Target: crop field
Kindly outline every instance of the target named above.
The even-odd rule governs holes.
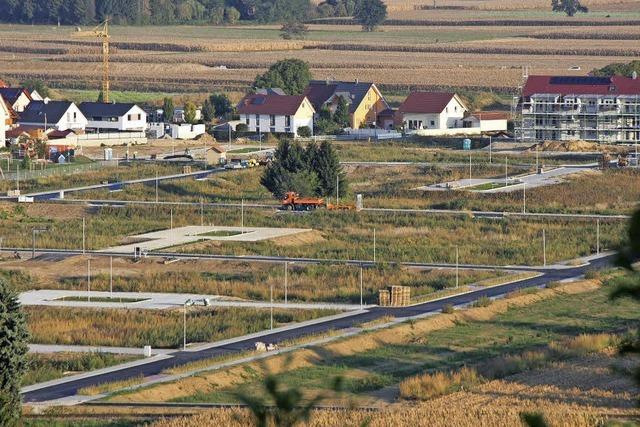
[[[483,307],[438,316],[336,341],[318,349],[299,350],[285,363],[285,356],[272,358],[263,365],[253,363],[223,371],[202,372],[197,376],[162,385],[153,386],[113,397],[115,401],[229,402],[235,390],[256,390],[262,376],[267,370],[278,373],[283,384],[300,387],[309,398],[321,392],[327,393],[332,377],[342,376],[344,385],[342,395],[330,394],[330,401],[348,402],[352,404],[381,405],[396,402],[400,395],[403,382],[417,375],[454,372],[465,366],[478,371],[475,381],[464,384],[464,392],[452,385],[443,389],[443,398],[410,405],[396,403],[370,417],[375,425],[384,425],[385,419],[404,425],[412,425],[419,413],[432,415],[430,419],[451,421],[453,415],[461,420],[455,425],[476,425],[480,419],[483,425],[504,425],[505,417],[517,419],[518,411],[533,407],[554,419],[562,414],[572,420],[571,425],[591,425],[590,420],[613,416],[632,416],[637,414],[630,379],[624,379],[626,366],[633,366],[638,358],[620,359],[612,356],[612,348],[617,338],[615,334],[632,327],[639,318],[634,303],[628,300],[613,304],[607,297],[607,289],[594,282],[580,282],[558,288],[518,294]],[[309,425],[331,425],[331,415],[317,414]],[[213,412],[191,419],[195,426],[212,416],[223,416],[225,412]],[[465,411],[451,413],[449,404],[464,401]],[[184,425],[167,421],[158,425]],[[445,377],[432,385],[446,384]],[[469,412],[473,413],[475,424],[471,422]],[[614,363],[619,369],[609,369]]]
[[[429,89],[440,88],[515,94],[522,81],[521,67],[528,65],[530,74],[582,74],[613,62],[627,61],[639,54],[636,42],[640,36],[635,20],[640,19],[640,4],[636,1],[591,1],[592,12],[571,18],[549,12],[548,2],[512,2],[504,0],[476,1],[441,1],[433,11],[431,1],[408,2],[391,0],[388,25],[383,25],[378,31],[367,33],[343,18],[308,25],[310,30],[304,40],[281,40],[279,25],[194,26],[154,27],[112,26],[112,88],[117,91],[190,93],[197,100],[205,93],[216,90],[230,91],[236,97],[248,87],[255,77],[276,60],[293,57],[309,61],[314,78],[370,81],[377,82],[386,92],[404,94],[411,89]],[[0,75],[7,79],[41,78],[57,89],[94,90],[101,71],[99,46],[95,41],[71,38],[72,27],[1,25],[0,30]],[[578,65],[581,71],[570,71]]]
[[[32,343],[48,344],[139,347],[147,345],[158,348],[179,348],[183,341],[183,310],[142,310],[54,307],[34,307],[26,306],[25,310]],[[269,329],[270,325],[270,310],[266,309],[234,308],[190,308],[187,317],[187,342],[192,343],[217,341]],[[293,310],[275,309],[274,314],[274,327],[334,314],[332,310]]]

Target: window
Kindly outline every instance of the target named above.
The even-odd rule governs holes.
[[[249,126],[250,122],[250,119],[248,115],[245,120],[247,126]]]
[[[130,114],[127,115],[127,120],[131,121],[132,119],[132,115]]]
[[[77,117],[77,113],[75,112],[73,112],[73,118],[75,121]]]
[[[435,121],[433,120],[431,120],[430,123],[431,126],[435,126]]]
[[[291,125],[291,116],[285,116],[285,127],[289,128]]]
[[[454,106],[454,112],[457,112],[458,110],[457,106]]]
[[[270,126],[275,126],[276,120],[275,115],[270,115]]]
[[[260,122],[260,117],[259,115],[255,115],[256,128],[259,128]]]

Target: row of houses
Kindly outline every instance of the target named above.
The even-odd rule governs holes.
[[[297,136],[302,127],[312,130],[316,121],[320,119],[322,110],[327,110],[334,115],[340,102],[346,102],[349,116],[349,124],[351,129],[371,128],[390,129],[402,128],[407,133],[438,136],[463,134],[470,135],[485,132],[498,132],[507,130],[508,113],[502,112],[471,112],[459,95],[449,92],[412,92],[397,110],[391,107],[374,83],[362,82],[338,82],[328,81],[312,81],[301,96],[288,96],[279,90],[259,90],[244,97],[237,106],[241,122],[247,126],[249,132],[258,133],[283,133]]]

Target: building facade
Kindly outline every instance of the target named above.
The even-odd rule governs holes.
[[[412,92],[400,106],[399,110],[402,115],[405,131],[458,129],[463,127],[463,120],[468,109],[459,96],[453,93],[441,92]]]
[[[315,111],[311,103],[306,96],[292,96],[272,94],[252,94],[247,96],[239,103],[237,108],[242,122],[246,124],[248,131],[254,133],[275,133],[290,134],[298,137],[300,128],[307,127],[313,133],[313,123]]]
[[[136,132],[145,131],[147,127],[147,114],[143,109],[136,105],[131,103],[113,103],[83,102],[78,106],[88,121],[87,131],[104,132]]]
[[[73,102],[65,101],[46,101],[32,101],[27,107],[19,116],[19,124],[22,126],[33,126],[43,128],[45,131],[52,128],[59,131],[70,130],[84,130],[88,123],[86,118],[77,106]]]
[[[634,143],[640,141],[640,81],[635,75],[631,77],[616,76],[612,77],[540,76],[529,76],[518,104],[521,118],[516,124],[516,138],[525,141],[538,142],[547,140],[560,141],[569,141],[578,140],[603,143]]]

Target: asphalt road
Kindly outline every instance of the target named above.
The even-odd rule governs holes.
[[[481,297],[497,297],[519,289],[540,286],[556,281],[578,277],[584,274],[587,270],[602,268],[611,263],[613,255],[608,255],[590,261],[587,265],[573,268],[546,269],[541,276],[497,287],[482,289],[461,295],[452,296],[435,301],[402,308],[376,307],[361,314],[300,327],[261,336],[260,341],[272,343],[295,339],[303,336],[347,328],[385,316],[401,318],[438,312],[447,304],[456,306],[470,303]],[[79,388],[110,382],[123,380],[142,375],[146,377],[159,374],[166,369],[196,361],[223,355],[237,353],[253,349],[256,339],[252,338],[199,351],[180,351],[173,353],[173,357],[155,361],[141,365],[103,374],[71,381],[24,393],[22,398],[26,402],[40,402],[74,396]]]

